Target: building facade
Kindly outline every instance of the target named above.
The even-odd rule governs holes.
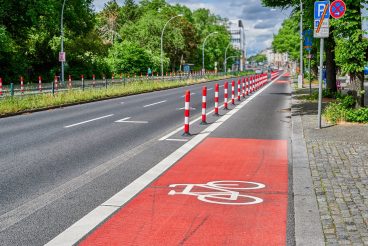
[[[241,52],[241,56],[240,58],[238,70],[243,71],[245,67],[246,61],[246,46],[245,33],[244,26],[242,20],[238,19],[234,20],[230,20],[228,23],[227,28],[231,35],[231,42],[233,47]]]
[[[286,53],[276,53],[271,49],[267,49],[261,52],[261,53],[267,56],[267,64],[279,67],[284,67],[288,65],[289,63],[289,55]]]

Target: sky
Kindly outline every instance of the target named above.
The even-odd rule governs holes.
[[[172,4],[176,4],[178,3],[186,6],[193,10],[200,8],[205,8],[210,9],[213,13],[229,19],[242,19],[246,30],[246,39],[248,56],[253,55],[271,46],[273,35],[276,34],[281,26],[283,20],[288,17],[290,11],[282,11],[279,9],[272,9],[261,6],[261,0],[167,0],[168,3]],[[95,10],[98,11],[102,9],[104,5],[108,0],[94,0]],[[123,3],[123,0],[118,0],[119,5]]]

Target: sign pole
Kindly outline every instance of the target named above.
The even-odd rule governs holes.
[[[309,61],[308,67],[309,75],[309,82],[310,92],[310,96],[312,95],[312,91],[311,78],[311,51],[309,51],[309,57],[308,55]]]
[[[321,113],[322,109],[322,85],[323,67],[323,63],[324,45],[324,38],[321,38],[320,43],[320,63],[319,80],[319,91],[318,108],[318,129],[321,129],[322,127]]]

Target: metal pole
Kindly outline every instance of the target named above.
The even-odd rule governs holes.
[[[301,87],[303,87],[303,76],[304,78],[303,69],[304,71],[303,66],[303,5],[302,0],[300,0],[300,12],[301,10],[300,17],[300,75],[301,83],[300,81]]]
[[[63,1],[63,2],[61,14],[61,52],[64,52],[64,32],[63,21],[64,9],[66,0]],[[64,61],[62,61],[61,64],[61,83],[64,84]]]
[[[321,120],[322,102],[322,81],[323,67],[323,63],[324,45],[324,40],[325,39],[321,38],[320,43],[320,63],[319,80],[319,91],[318,108],[318,129],[321,129],[322,125]]]
[[[226,76],[227,70],[227,51],[231,44],[231,42],[230,42],[225,50],[225,54],[224,65],[224,70]]]
[[[310,95],[312,95],[312,91],[311,80],[311,51],[309,51],[309,62],[308,66],[309,76],[309,83],[310,91]]]
[[[164,26],[162,30],[161,37],[161,77],[165,76],[164,75],[163,72],[164,74],[163,69],[163,37],[165,29],[169,22],[174,19],[178,17],[182,17],[183,15],[181,14],[176,16],[175,16],[168,20]]]
[[[213,32],[208,35],[207,36],[204,41],[203,43],[202,52],[202,76],[204,72],[205,71],[204,68],[205,70],[204,55],[205,45],[207,40],[210,36],[219,33],[217,32]]]

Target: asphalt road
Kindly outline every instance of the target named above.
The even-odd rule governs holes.
[[[160,161],[185,143],[180,131],[175,134],[167,134],[182,126],[183,121],[184,93],[189,88],[192,94],[192,119],[200,116],[202,84],[192,86],[92,103],[8,118],[0,119],[0,237],[2,245],[43,245],[100,204],[125,187]],[[272,139],[289,139],[290,124],[289,114],[290,92],[287,84],[274,84],[259,96],[227,123],[218,129],[215,134],[228,137]],[[205,83],[208,88],[208,105],[213,107],[214,83],[222,85],[224,81]],[[190,130],[194,135],[207,127],[196,122]],[[220,87],[220,101],[223,102],[223,87]],[[166,136],[174,141],[158,141]],[[207,122],[213,122],[218,118],[210,116]],[[292,230],[288,237],[292,238]],[[227,113],[221,109],[221,114]]]

